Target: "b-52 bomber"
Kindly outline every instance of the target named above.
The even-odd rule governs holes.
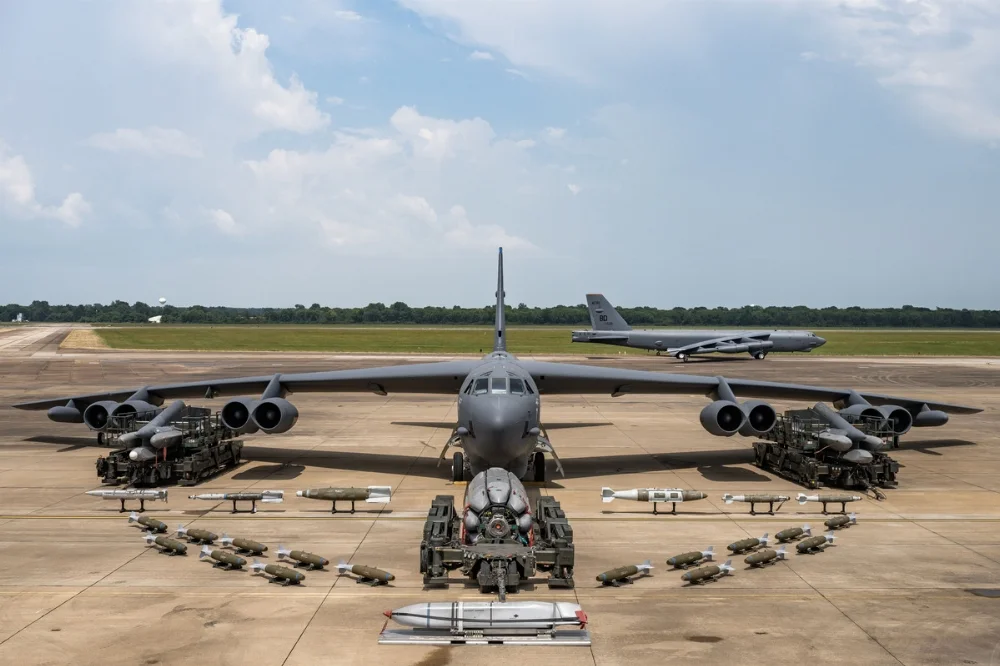
[[[877,415],[899,436],[914,426],[940,426],[947,422],[949,414],[973,414],[982,409],[911,398],[788,383],[677,374],[519,359],[507,350],[502,249],[499,256],[493,350],[478,360],[461,360],[358,369],[217,379],[160,385],[26,402],[14,406],[26,410],[47,410],[50,420],[67,423],[83,423],[99,433],[108,425],[110,415],[154,410],[165,401],[180,398],[234,396],[221,408],[221,421],[237,434],[288,432],[298,420],[299,411],[286,397],[297,392],[348,392],[457,394],[457,422],[446,446],[462,449],[453,455],[453,478],[458,482],[493,467],[504,468],[521,479],[545,481],[544,455],[556,456],[541,419],[542,394],[703,394],[712,400],[700,413],[701,424],[712,435],[758,437],[774,428],[777,418],[774,408],[760,399],[828,401],[850,416],[859,411]],[[854,449],[866,443],[852,440]],[[258,391],[260,397],[245,397]]]

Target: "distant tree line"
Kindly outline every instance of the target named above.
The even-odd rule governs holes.
[[[332,308],[314,304],[309,307],[299,304],[291,308],[259,308],[150,306],[142,302],[115,301],[110,304],[52,305],[45,301],[35,301],[28,305],[12,304],[0,307],[0,322],[11,322],[20,312],[26,320],[36,322],[143,323],[155,315],[162,315],[162,323],[208,324],[376,324],[489,325],[493,323],[495,307],[469,308],[458,307],[411,307],[401,302],[391,304],[373,303],[361,308]],[[905,305],[900,308],[830,308],[745,306],[738,308],[683,308],[659,309],[650,307],[618,308],[623,317],[634,327],[669,326],[764,328],[780,327],[803,328],[864,327],[939,328],[1000,328],[1000,311],[916,307]],[[551,325],[590,327],[586,305],[543,307],[529,307],[522,303],[507,310],[507,322],[513,325]]]

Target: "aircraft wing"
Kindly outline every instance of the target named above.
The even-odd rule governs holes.
[[[529,372],[542,394],[602,394],[620,395],[630,393],[655,394],[695,394],[710,395],[715,393],[723,379],[737,396],[748,398],[776,399],[833,402],[845,400],[853,393],[850,389],[827,388],[796,384],[611,368],[535,361],[521,361],[522,367]],[[978,408],[872,393],[856,392],[873,405],[898,405],[911,410],[919,410],[925,404],[930,409],[957,414],[971,414],[983,411]]]
[[[372,368],[277,375],[283,389],[289,393],[310,392],[335,392],[414,393],[457,394],[465,377],[482,362],[477,359],[431,363],[424,363]],[[152,397],[164,399],[252,395],[261,393],[276,376],[266,375],[253,377],[233,378],[148,386],[109,392],[79,395],[15,404],[15,408],[29,410],[43,410],[67,404],[71,399],[80,410],[92,403],[105,400],[124,401],[141,389],[145,389]]]
[[[727,346],[752,343],[759,343],[763,341],[754,336],[735,335],[706,340],[680,347],[667,349],[667,352],[672,355],[683,353],[691,354],[711,352],[722,346]]]

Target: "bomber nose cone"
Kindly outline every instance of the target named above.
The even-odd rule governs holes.
[[[814,343],[813,348],[817,348],[824,345],[827,342],[826,339],[818,336],[816,336]]]

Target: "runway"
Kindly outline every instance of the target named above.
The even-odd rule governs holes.
[[[454,397],[307,393],[290,397],[302,415],[288,435],[246,437],[245,464],[192,490],[171,487],[169,503],[149,502],[146,513],[175,527],[188,524],[265,542],[273,563],[278,543],[385,569],[397,575],[393,586],[371,589],[329,571],[306,571],[302,587],[280,588],[246,572],[220,571],[197,559],[193,544],[186,557],[168,557],[148,548],[115,503],[83,494],[98,486],[93,460],[104,452],[83,426],[50,423],[43,414],[13,411],[10,403],[40,397],[219,376],[348,368],[404,362],[403,358],[330,354],[66,353],[57,347],[66,330],[22,329],[0,337],[0,663],[79,664],[439,664],[495,659],[510,663],[538,660],[539,650],[525,647],[432,648],[376,645],[384,610],[424,600],[484,600],[475,588],[423,591],[417,562],[423,519],[434,495],[464,492],[449,482],[448,464],[435,464],[448,430],[397,423],[449,421],[455,417]],[[551,664],[741,663],[900,664],[1000,664],[1000,598],[988,596],[1000,588],[1000,367],[994,359],[878,359],[771,357],[764,361],[679,362],[653,357],[626,358],[565,359],[635,368],[842,386],[982,406],[986,412],[908,434],[894,455],[901,464],[899,488],[852,505],[859,518],[825,553],[797,556],[762,570],[749,570],[738,555],[734,575],[706,585],[686,588],[664,561],[674,554],[713,545],[718,553],[731,541],[805,523],[820,528],[819,505],[786,503],[775,516],[749,516],[746,504],[724,505],[722,493],[797,493],[802,489],[751,465],[750,439],[711,437],[697,423],[703,396],[544,396],[542,421],[605,424],[550,432],[568,474],[538,490],[558,497],[575,531],[577,589],[550,591],[543,583],[519,593],[524,599],[577,600],[591,618],[592,648],[550,648],[539,653]],[[294,490],[327,485],[392,485],[392,503],[331,517],[328,504],[294,497]],[[684,487],[708,492],[708,499],[678,506],[678,516],[652,515],[648,504],[600,501],[600,488]],[[187,500],[188,493],[284,488],[285,503],[260,506],[258,515],[228,513],[231,504]],[[622,588],[601,588],[593,578],[603,570],[652,558],[654,574]],[[189,401],[219,407],[222,401]]]

